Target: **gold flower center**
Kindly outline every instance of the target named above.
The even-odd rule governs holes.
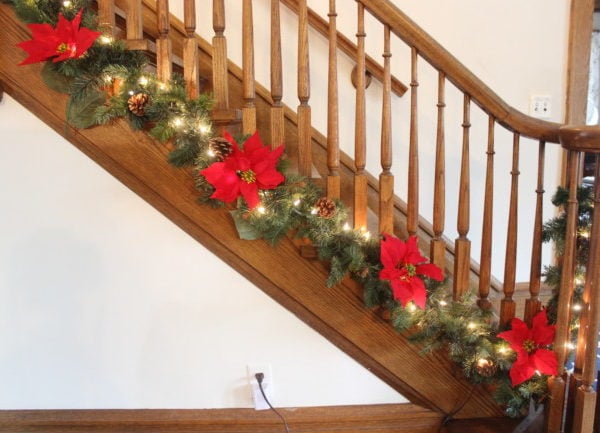
[[[74,51],[74,46],[73,48],[72,44],[65,43],[61,43],[57,48],[57,53],[63,53],[67,51]]]
[[[529,353],[531,353],[536,349],[536,345],[535,341],[529,339],[524,341],[522,346],[525,351]]]
[[[256,174],[251,170],[247,170],[243,171],[238,171],[237,173],[240,178],[248,184],[257,182],[256,181]]]

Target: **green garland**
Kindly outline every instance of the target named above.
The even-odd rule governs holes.
[[[308,239],[317,247],[320,259],[328,261],[332,266],[326,286],[331,287],[348,275],[363,285],[366,308],[385,308],[391,312],[391,325],[400,332],[412,329],[410,339],[422,346],[424,352],[446,348],[451,359],[461,366],[465,376],[474,384],[485,384],[494,388],[497,401],[504,406],[507,414],[514,417],[525,414],[531,400],[538,403],[546,397],[546,377],[539,375],[513,388],[507,374],[515,358],[505,342],[495,337],[498,330],[489,312],[477,307],[472,292],[453,302],[444,284],[426,279],[428,294],[426,309],[422,311],[408,304],[406,309],[393,299],[388,281],[378,279],[381,269],[379,239],[368,238],[368,233],[348,228],[345,223],[348,213],[342,202],[327,202],[326,212],[317,211],[315,205],[322,197],[322,191],[304,176],[286,174],[284,183],[275,189],[261,192],[261,208],[250,211],[242,199],[231,213],[241,237],[247,239],[263,238],[273,245],[290,231]],[[195,174],[215,161],[209,154],[212,137],[210,122],[211,98],[205,94],[194,100],[187,99],[182,79],[177,77],[167,83],[162,83],[152,74],[146,72],[146,58],[138,51],[127,51],[121,42],[105,40],[93,45],[83,57],[58,63],[47,62],[43,70],[43,78],[50,88],[69,95],[67,118],[72,125],[79,128],[108,124],[118,118],[127,118],[133,128],[146,131],[161,142],[169,140],[175,145],[168,159],[176,167],[193,166]],[[96,15],[88,10],[89,0],[74,0],[65,4],[52,0],[13,0],[14,9],[24,22],[55,24],[59,12],[71,19],[81,7],[86,9],[81,24],[95,29]],[[210,198],[213,189],[199,173],[195,182],[201,196],[200,201],[215,206],[223,204]],[[547,224],[546,240],[553,240],[560,246],[560,233],[564,228],[562,220],[554,220]],[[559,269],[548,269],[548,280],[554,280]]]

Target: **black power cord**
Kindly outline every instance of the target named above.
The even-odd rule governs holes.
[[[264,374],[259,372],[255,374],[255,377],[258,383],[259,388],[263,397],[265,401],[269,407],[282,421],[284,425],[285,431],[286,433],[290,432],[286,421],[284,417],[272,406],[267,397],[262,386],[262,383],[264,379]]]

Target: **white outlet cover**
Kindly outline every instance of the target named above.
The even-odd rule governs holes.
[[[256,373],[263,373],[264,377],[262,383],[263,389],[268,400],[273,404],[273,380],[271,368],[271,364],[266,363],[247,364],[247,379],[250,391],[254,404],[255,410],[264,410],[269,409],[269,406],[262,395],[255,376]]]

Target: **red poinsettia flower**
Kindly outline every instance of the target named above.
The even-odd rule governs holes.
[[[232,153],[221,162],[216,162],[200,172],[215,189],[211,197],[229,203],[242,196],[251,210],[259,204],[258,190],[274,189],[285,180],[284,175],[276,169],[277,162],[283,151],[282,145],[272,151],[262,143],[257,132],[246,140],[242,151],[231,135],[225,132],[224,137],[232,144]]]
[[[426,296],[426,288],[421,276],[428,277],[440,281],[444,278],[442,271],[438,266],[425,262],[429,261],[419,253],[416,236],[412,236],[405,242],[384,233],[380,246],[381,251],[380,258],[383,268],[378,275],[380,279],[390,281],[394,298],[400,301],[403,307],[411,300],[421,308],[425,308]]]
[[[63,15],[59,14],[58,22],[55,29],[49,24],[27,24],[32,33],[32,39],[16,44],[30,55],[18,65],[24,65],[47,60],[54,57],[53,62],[63,61],[68,59],[81,57],[91,46],[101,33],[84,27],[80,28],[82,10],[80,10],[72,21],[65,19]]]
[[[528,328],[527,324],[518,318],[513,318],[511,322],[511,330],[499,333],[498,337],[507,341],[512,349],[517,353],[517,358],[511,368],[509,373],[512,385],[515,386],[531,378],[536,373],[551,375],[557,375],[557,358],[555,353],[545,347],[553,343],[555,334],[555,325],[548,325],[548,321],[546,310],[542,310],[533,319],[532,324],[532,328]]]

